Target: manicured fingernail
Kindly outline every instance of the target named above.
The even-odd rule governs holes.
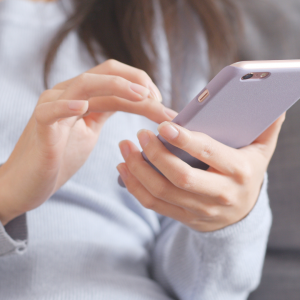
[[[164,108],[164,110],[165,114],[171,118],[172,119],[173,119],[179,114],[173,110],[168,108]]]
[[[158,130],[161,136],[163,136],[165,138],[170,140],[175,138],[179,135],[179,131],[172,125],[168,122],[163,122],[158,126]]]
[[[150,141],[150,137],[147,131],[148,130],[141,129],[143,130],[140,130],[137,134],[140,144],[142,148],[146,147],[146,146],[149,142]]]
[[[81,110],[88,105],[88,101],[82,100],[70,100],[68,103],[69,109],[74,110]],[[87,111],[87,108],[86,109]]]
[[[125,160],[126,160],[129,155],[131,151],[129,145],[126,143],[124,143],[120,142],[119,145],[121,152],[122,155]]]
[[[135,93],[139,94],[142,98],[146,98],[150,93],[150,90],[140,85],[135,83],[132,83],[131,82],[130,87]]]
[[[150,82],[149,87],[151,91],[151,95],[152,94],[154,99],[160,102],[162,102],[162,97],[158,89],[154,83],[152,82]]]
[[[118,165],[117,168],[118,172],[120,173],[121,177],[123,180],[124,181],[127,179],[129,174],[128,175],[127,168],[123,165]]]

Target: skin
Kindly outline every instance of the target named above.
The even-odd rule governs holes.
[[[249,146],[239,149],[234,149],[222,144],[202,133],[190,131],[171,122],[164,122],[158,126],[159,133],[170,143],[177,147],[182,149],[210,166],[207,171],[193,168],[175,156],[167,150],[153,132],[146,130],[138,131],[138,139],[143,150],[150,161],[162,172],[163,176],[154,170],[143,158],[138,148],[130,141],[123,141],[119,144],[125,163],[119,164],[117,168],[129,192],[134,195],[143,206],[156,212],[179,221],[195,230],[203,232],[214,231],[235,223],[245,218],[253,208],[257,200],[265,173],[276,146],[278,135],[285,117],[285,113],[275,122]]]
[[[160,104],[162,99],[159,91],[150,78],[145,72],[113,60],[108,60],[102,64],[77,77],[59,84],[52,89],[44,92],[40,97],[32,116],[9,158],[0,169],[0,220],[4,225],[16,217],[41,205],[71,177],[84,163],[95,146],[105,121],[116,111],[122,111],[142,115],[158,123],[172,119],[178,114]]]
[[[104,123],[115,111],[124,111],[143,115],[156,122],[161,123],[158,128],[159,133],[170,143],[186,151],[211,166],[207,171],[192,168],[169,152],[151,131],[142,130],[138,134],[140,144],[148,158],[165,176],[160,175],[145,162],[136,146],[131,141],[122,141],[119,146],[126,163],[116,166],[129,192],[133,194],[143,206],[179,221],[195,230],[204,232],[217,230],[238,222],[247,216],[256,203],[267,167],[275,149],[279,132],[285,116],[283,115],[249,146],[237,150],[226,146],[201,133],[192,132],[168,121],[175,117],[176,113],[163,107],[157,100],[161,100],[160,93],[151,80],[144,72],[117,62],[110,60],[80,76],[62,83],[43,93],[29,122],[9,159],[0,169],[0,220],[4,225],[17,216],[42,204],[74,174],[83,165],[96,143]],[[135,89],[140,95],[130,88],[130,83],[138,83]],[[54,0],[30,0],[35,1],[51,2]]]

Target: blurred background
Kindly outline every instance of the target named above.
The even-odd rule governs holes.
[[[287,112],[287,116],[280,135],[277,148],[269,167],[269,190],[270,202],[273,213],[273,223],[261,283],[258,289],[250,295],[249,300],[300,300],[300,294],[300,100]],[[300,59],[300,0],[239,0],[241,7],[245,24],[245,35],[241,42],[240,56],[242,60]]]

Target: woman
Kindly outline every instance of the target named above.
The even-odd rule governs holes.
[[[86,1],[38,3],[25,0],[3,0],[1,4],[1,110],[0,195],[0,294],[2,299],[244,299],[258,285],[271,219],[264,174],[275,147],[279,131],[284,117],[280,118],[251,145],[239,150],[229,148],[200,133],[190,132],[170,122],[177,113],[161,105],[162,96],[150,77],[142,69],[146,70],[159,85],[166,106],[177,97],[180,107],[202,88],[207,79],[209,66],[212,71],[233,59],[234,52],[229,51],[237,24],[231,22],[234,8],[229,1],[220,1],[220,6],[210,1],[123,1]],[[152,131],[156,130],[157,123],[161,123],[157,129],[169,142],[183,149],[211,166],[207,171],[192,169],[173,156],[160,144]],[[137,146],[138,140],[149,159],[166,177],[161,176],[145,163]],[[116,165],[128,190],[118,186]],[[51,89],[44,91],[43,70],[45,61],[45,81]],[[120,149],[125,162],[120,164],[122,158],[116,145],[121,139]],[[219,52],[228,54],[218,59]],[[27,246],[27,229],[30,241]]]

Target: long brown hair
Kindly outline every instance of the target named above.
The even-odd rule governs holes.
[[[75,10],[62,27],[53,40],[46,58],[44,72],[44,81],[47,87],[47,79],[54,59],[58,49],[64,39],[70,31],[76,30],[97,65],[95,44],[101,47],[102,53],[108,58],[112,58],[146,71],[155,82],[154,66],[145,50],[144,44],[146,41],[154,57],[156,53],[152,32],[154,16],[153,0],[73,0]],[[225,65],[231,63],[237,59],[237,38],[241,24],[237,8],[233,2],[235,0],[157,0],[161,7],[164,19],[164,25],[169,44],[170,56],[174,55],[172,50],[174,42],[170,37],[178,27],[180,11],[183,5],[197,16],[203,27],[207,38],[211,71],[211,76]],[[181,1],[182,6],[177,5]],[[198,32],[196,27],[194,33]]]

